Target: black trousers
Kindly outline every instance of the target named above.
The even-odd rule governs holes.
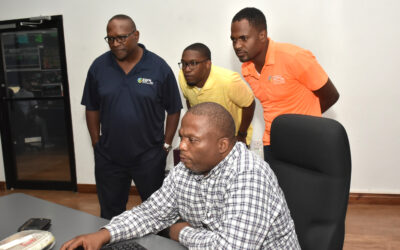
[[[132,166],[124,166],[105,158],[97,148],[97,144],[94,151],[95,153],[95,175],[97,191],[101,212],[101,218],[110,219],[115,216],[125,212],[132,180],[133,180],[143,202],[150,197],[152,193],[159,189],[162,185],[163,180],[165,176],[165,169],[167,153],[161,147],[153,148],[140,155]]]

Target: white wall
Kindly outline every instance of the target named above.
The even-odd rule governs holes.
[[[342,122],[347,130],[352,151],[353,170],[351,192],[387,193],[400,193],[400,173],[396,156],[400,148],[400,88],[397,81],[400,62],[400,30],[397,26],[400,22],[400,2],[396,0],[374,1],[370,0],[336,1],[306,0],[260,0],[256,1],[224,0],[183,1],[179,0],[158,1],[120,0],[113,1],[77,0],[62,1],[58,0],[1,0],[0,5],[0,19],[4,20],[44,15],[63,14],[69,82],[70,86],[77,175],[78,183],[94,183],[93,157],[84,117],[84,109],[80,104],[83,86],[87,70],[93,59],[108,49],[104,40],[106,23],[112,15],[122,13],[130,15],[135,21],[138,29],[141,33],[141,41],[149,49],[163,57],[176,73],[178,73],[177,63],[180,59],[183,48],[194,42],[203,42],[211,48],[214,64],[240,71],[240,64],[232,49],[230,39],[230,23],[233,15],[243,7],[252,6],[259,8],[266,14],[270,37],[277,41],[293,43],[312,51],[328,73],[341,95],[339,102],[324,115]],[[253,139],[260,142],[262,136],[263,124],[261,110],[258,104],[254,121],[255,132]],[[4,181],[3,161],[0,161],[0,181]]]

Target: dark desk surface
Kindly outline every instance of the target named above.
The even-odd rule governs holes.
[[[5,238],[17,232],[18,227],[30,218],[51,218],[52,224],[49,231],[52,232],[56,239],[56,243],[53,249],[59,249],[64,242],[78,235],[93,232],[97,230],[109,222],[108,220],[97,217],[90,214],[73,209],[40,199],[25,194],[16,193],[0,197],[0,240]],[[136,240],[148,249],[187,249],[175,241],[155,235],[149,235]]]

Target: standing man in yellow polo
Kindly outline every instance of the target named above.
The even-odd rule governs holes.
[[[236,55],[242,63],[242,75],[249,84],[253,91],[255,96],[259,99],[263,109],[265,125],[265,130],[263,138],[264,150],[264,159],[268,161],[270,150],[270,132],[271,124],[274,118],[281,114],[290,113],[319,116],[333,105],[339,99],[339,94],[326,73],[317,61],[311,52],[291,44],[274,42],[267,35],[267,28],[266,19],[263,13],[259,10],[255,8],[244,8],[233,17],[231,27],[231,38]]]
[[[214,102],[220,104],[230,112],[235,122],[237,139],[243,142],[247,145],[250,145],[252,133],[251,123],[255,108],[254,96],[251,90],[241,78],[238,73],[216,66],[211,63],[211,53],[208,47],[201,43],[194,43],[186,48],[183,52],[181,61],[179,64],[181,70],[179,74],[179,84],[186,101],[188,109],[197,104],[205,102]]]

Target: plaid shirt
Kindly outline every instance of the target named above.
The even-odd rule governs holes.
[[[191,249],[300,249],[293,222],[282,191],[278,185],[277,179],[268,164],[246,148],[243,143],[237,143],[227,157],[223,160],[205,176],[194,174],[181,163],[174,167],[164,181],[163,186],[157,191],[145,202],[140,205],[113,218],[105,228],[110,231],[112,242],[157,232],[173,224],[180,218],[190,223],[191,227],[184,227],[179,234],[179,242]]]

